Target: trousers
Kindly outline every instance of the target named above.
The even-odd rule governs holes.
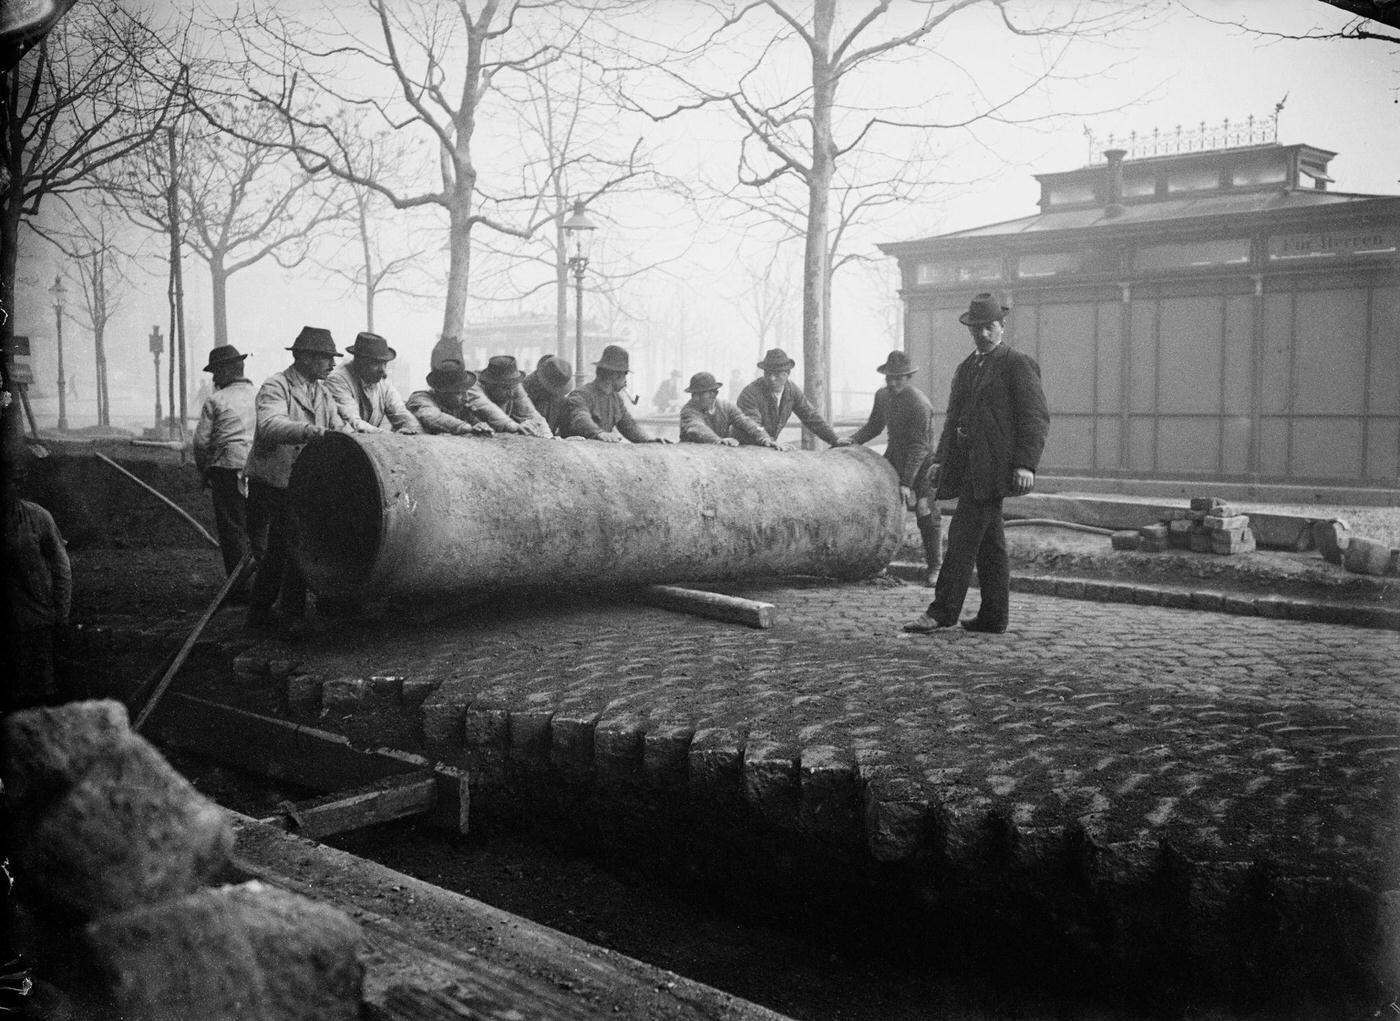
[[[284,618],[296,621],[305,617],[307,601],[306,581],[291,551],[294,541],[294,523],[288,507],[287,491],[254,479],[249,479],[248,526],[250,534],[256,538],[265,537],[249,600],[249,617],[267,617],[276,601]]]
[[[212,467],[206,473],[210,483],[217,535],[226,572],[230,576],[237,567],[248,548],[248,537],[246,500],[239,486],[239,470],[234,468]]]
[[[949,527],[947,547],[935,585],[935,596],[927,611],[928,615],[945,627],[958,622],[975,565],[979,581],[980,607],[976,617],[981,624],[1004,628],[1009,618],[1009,564],[1002,511],[1003,497],[977,501],[971,496],[969,483],[960,496]]]

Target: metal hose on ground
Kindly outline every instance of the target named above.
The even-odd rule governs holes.
[[[1045,518],[1031,518],[1027,519],[1014,519],[1004,521],[1004,527],[1023,526],[1034,526],[1057,527],[1105,536],[1111,536],[1115,530],[1078,523]]]

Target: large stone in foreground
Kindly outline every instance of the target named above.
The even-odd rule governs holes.
[[[1315,521],[1312,525],[1312,535],[1315,546],[1326,561],[1340,565],[1351,538],[1347,524],[1341,520]]]
[[[189,893],[213,879],[226,864],[233,834],[224,813],[180,776],[147,741],[117,725],[118,716],[93,702],[74,707],[37,711],[7,729],[7,735],[19,734],[37,766],[16,769],[24,776],[14,837],[15,863],[30,882],[28,897],[79,919],[89,919]]]
[[[4,719],[4,780],[10,808],[22,816],[47,801],[59,796],[82,777],[94,762],[137,739],[130,729],[126,708],[117,701],[103,700],[70,703],[62,706],[34,708],[14,713]]]
[[[160,905],[119,914],[90,923],[85,930],[86,949],[122,1018],[166,1021],[359,1021],[363,968],[357,958],[360,928],[342,912],[280,889],[254,881],[237,886],[208,889]]]
[[[1389,573],[1391,561],[1391,548],[1386,543],[1376,540],[1358,536],[1352,538],[1346,548],[1342,558],[1343,566],[1349,571],[1362,574],[1382,576]]]

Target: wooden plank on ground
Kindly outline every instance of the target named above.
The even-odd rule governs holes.
[[[430,771],[438,790],[435,803],[427,818],[433,825],[460,833],[468,831],[469,787],[467,773],[449,766],[432,763],[418,755],[394,749],[356,750],[344,736],[177,693],[168,694],[148,722],[145,734],[160,745],[184,750],[267,778],[327,794],[353,790],[412,771]]]
[[[435,806],[438,795],[437,780],[430,771],[416,771],[396,776],[390,776],[355,790],[287,805],[284,813],[260,821],[318,840],[353,829],[425,813]]]
[[[771,628],[775,621],[776,608],[773,604],[712,592],[667,585],[651,585],[642,590],[640,600],[658,607],[740,624],[759,629]]]

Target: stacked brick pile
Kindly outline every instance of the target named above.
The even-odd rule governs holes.
[[[1171,548],[1226,555],[1256,550],[1256,541],[1248,517],[1219,497],[1192,497],[1189,508],[1175,508],[1157,522],[1134,530],[1117,531],[1111,536],[1112,548],[1119,550],[1136,550],[1144,552],[1163,552]]]
[[[100,701],[18,712],[4,720],[4,782],[11,814],[20,926],[16,943],[37,969],[45,996],[58,999],[53,1016],[219,1021],[253,1018],[281,1021],[359,1018],[363,970],[357,958],[359,927],[341,912],[258,882],[209,887],[227,870],[233,837],[225,812],[196,792],[148,743],[130,730],[125,709],[116,702]]]

